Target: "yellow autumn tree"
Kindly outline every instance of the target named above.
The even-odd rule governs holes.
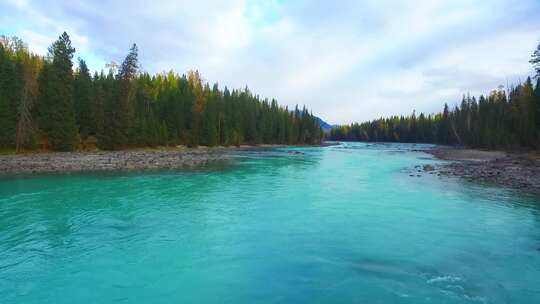
[[[192,109],[192,115],[191,136],[190,145],[195,147],[199,145],[199,141],[200,135],[202,128],[202,118],[204,110],[205,104],[205,99],[203,87],[203,81],[198,71],[188,71],[188,82],[195,98]]]

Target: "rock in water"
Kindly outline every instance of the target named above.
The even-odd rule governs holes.
[[[423,166],[423,170],[427,172],[432,171],[436,170],[435,169],[435,167],[433,165],[427,164]]]

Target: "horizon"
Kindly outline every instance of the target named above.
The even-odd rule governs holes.
[[[94,72],[105,68],[105,63],[122,61],[132,43],[139,45],[141,69],[153,73],[173,70],[181,75],[189,70],[199,70],[206,81],[231,88],[248,88],[262,97],[275,98],[282,106],[304,105],[317,116],[332,125],[359,122],[397,115],[409,115],[414,111],[428,114],[440,112],[445,102],[452,106],[459,103],[464,94],[476,96],[487,93],[501,85],[506,87],[524,80],[534,73],[528,61],[540,38],[540,3],[528,0],[518,4],[500,0],[490,3],[463,1],[445,1],[408,4],[404,1],[384,1],[342,2],[338,7],[328,4],[315,8],[304,2],[289,4],[278,1],[223,1],[209,5],[205,1],[194,4],[175,4],[160,2],[147,9],[141,0],[131,4],[127,10],[124,3],[116,2],[105,7],[94,3],[73,2],[53,5],[50,1],[10,0],[0,5],[2,21],[1,34],[20,37],[34,53],[45,55],[48,47],[63,31],[68,32],[77,51],[75,57],[83,58]],[[124,15],[120,17],[106,13],[121,9]],[[330,8],[336,13],[326,15]]]

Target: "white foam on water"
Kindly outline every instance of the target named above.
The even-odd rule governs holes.
[[[439,276],[428,280],[427,283],[430,284],[445,282],[458,282],[463,281],[462,278],[454,276],[448,275],[446,276]]]

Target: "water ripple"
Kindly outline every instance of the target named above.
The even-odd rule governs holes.
[[[239,152],[231,165],[189,171],[140,173],[92,174],[0,179],[0,297],[3,303],[112,303],[116,302],[189,303],[320,303],[343,302],[426,303],[534,303],[540,300],[540,201],[538,197],[503,189],[428,176],[409,178],[406,169],[431,161],[421,150],[429,146],[415,145],[348,143],[326,148],[302,148]]]

